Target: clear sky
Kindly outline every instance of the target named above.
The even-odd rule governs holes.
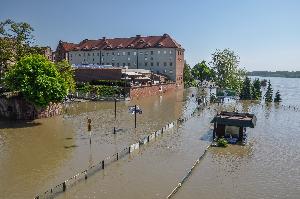
[[[55,49],[59,40],[74,42],[78,42],[84,39],[98,39],[104,37],[129,37],[137,34],[146,35],[160,35],[167,33],[180,43],[186,49],[185,58],[187,62],[192,65],[202,60],[210,61],[212,52],[216,49],[231,48],[241,57],[241,65],[250,71],[255,70],[300,70],[300,0],[50,0],[0,0],[0,21],[10,18],[16,21],[26,21],[34,27],[36,44],[41,45],[48,45]]]

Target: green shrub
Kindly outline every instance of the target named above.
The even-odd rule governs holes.
[[[24,96],[26,100],[32,103],[38,107],[43,107],[47,106],[51,102],[60,102],[67,96],[69,89],[68,83],[61,75],[54,63],[53,63],[48,60],[43,56],[34,54],[34,55],[25,56],[6,72],[5,77],[5,83],[8,88],[12,91],[18,91]]]
[[[218,146],[221,147],[227,147],[228,145],[228,141],[224,138],[219,138],[217,142]]]

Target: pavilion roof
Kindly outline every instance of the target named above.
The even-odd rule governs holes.
[[[254,114],[246,113],[228,112],[221,112],[221,113],[216,115],[211,122],[211,123],[224,124],[222,125],[232,126],[249,127],[254,128],[256,124],[256,117]]]

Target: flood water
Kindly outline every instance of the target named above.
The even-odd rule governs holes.
[[[57,198],[152,198],[165,198],[173,189],[192,166],[195,160],[201,155],[211,139],[211,126],[210,121],[217,110],[234,110],[254,112],[257,116],[257,126],[253,129],[248,129],[249,140],[247,146],[231,146],[227,148],[211,148],[207,154],[174,198],[299,198],[300,192],[300,124],[299,120],[300,112],[293,109],[294,106],[300,108],[300,79],[270,78],[275,92],[278,88],[282,93],[283,103],[278,106],[274,105],[268,106],[249,102],[229,103],[221,106],[213,105],[205,109],[182,125],[167,132],[160,138],[142,148],[137,152],[111,164],[102,171],[97,172],[86,181],[76,185],[62,194]],[[32,123],[9,122],[5,121],[0,121],[0,198],[31,198],[103,159],[107,156],[115,153],[177,118],[181,115],[190,113],[196,105],[190,94],[196,90],[192,89],[187,91],[176,92],[160,96],[149,97],[135,101],[117,103],[117,120],[114,119],[114,102],[95,102],[73,103],[66,106],[64,115],[53,118],[37,120]],[[128,113],[128,106],[138,104],[143,110],[143,114],[137,115],[137,129],[134,129],[134,116]],[[92,146],[89,145],[89,136],[86,123],[87,117],[92,118]],[[114,125],[117,127],[117,135],[112,134]]]

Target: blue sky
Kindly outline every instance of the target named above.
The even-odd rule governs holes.
[[[105,37],[129,37],[137,34],[146,35],[160,35],[167,33],[181,43],[186,50],[185,57],[186,61],[192,65],[202,60],[210,61],[212,52],[216,49],[231,48],[242,58],[240,65],[250,71],[255,70],[300,70],[300,1],[296,0],[138,0],[50,0],[18,0],[1,0],[0,9],[0,21],[10,18],[16,21],[26,21],[34,27],[36,44],[41,45],[50,45],[54,50],[59,40],[78,42],[86,38],[95,39]]]

